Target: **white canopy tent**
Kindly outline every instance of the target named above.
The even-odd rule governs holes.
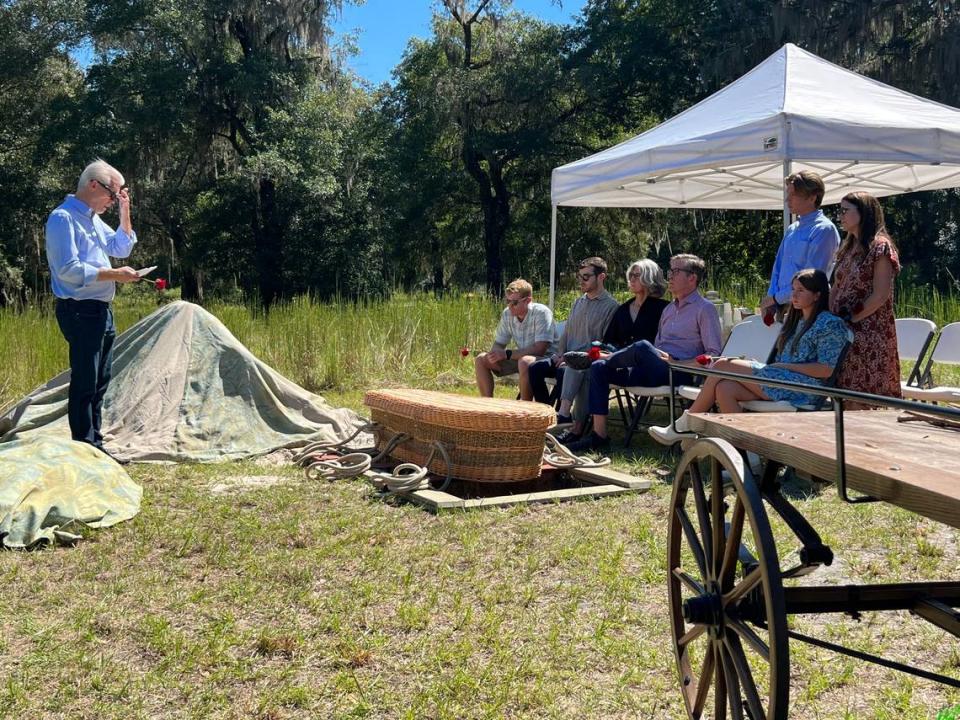
[[[879,196],[960,186],[960,109],[927,100],[862,76],[828,62],[789,43],[738,80],[671,119],[619,145],[553,170],[551,184],[552,217],[549,306],[554,304],[558,206],[756,209],[783,209],[785,225],[789,222],[783,180],[791,172],[807,169],[820,173],[828,186],[824,204],[836,203],[853,188]]]

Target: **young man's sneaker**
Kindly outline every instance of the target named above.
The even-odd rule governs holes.
[[[563,445],[568,446],[572,443],[579,441],[582,437],[582,434],[575,431],[570,427],[555,435],[556,440]]]
[[[609,437],[602,437],[591,431],[591,433],[577,441],[566,445],[567,448],[572,451],[602,451],[608,449],[610,445],[610,441]]]

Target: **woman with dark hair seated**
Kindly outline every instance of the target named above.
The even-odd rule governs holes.
[[[793,276],[791,306],[776,344],[776,362],[770,364],[738,359],[719,359],[712,365],[714,369],[756,377],[818,385],[831,376],[848,340],[848,328],[842,320],[829,312],[829,285],[826,275],[820,270],[804,269]],[[688,413],[709,412],[716,404],[723,413],[741,413],[740,402],[752,400],[786,401],[796,406],[813,403],[816,397],[798,391],[764,386],[755,382],[726,379],[710,376],[706,381],[694,403],[676,421],[676,432],[669,426],[649,428],[649,433],[658,442],[669,445],[691,435],[688,424]]]

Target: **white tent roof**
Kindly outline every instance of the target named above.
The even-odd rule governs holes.
[[[552,170],[552,201],[553,205],[627,207],[687,207],[749,209],[782,209],[784,161],[792,161],[791,171],[810,169],[822,174],[828,187],[824,204],[836,203],[850,189],[864,190],[878,196],[960,186],[960,110],[930,101],[845,70],[789,43],[744,76],[675,117],[634,138],[609,149]]]

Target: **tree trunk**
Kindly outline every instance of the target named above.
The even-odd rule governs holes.
[[[510,213],[508,193],[502,175],[502,168],[496,158],[486,158],[490,173],[486,172],[480,162],[481,158],[480,154],[470,148],[470,137],[464,143],[463,158],[467,169],[478,185],[479,195],[484,221],[484,242],[486,265],[486,284],[487,292],[494,297],[500,297],[504,291],[502,256],[502,249],[510,219]]]
[[[255,245],[255,259],[257,270],[261,304],[267,311],[275,301],[284,296],[281,273],[283,262],[283,228],[279,218],[276,203],[276,189],[273,180],[269,178],[261,178],[258,187],[258,203],[252,219],[252,223]]]

